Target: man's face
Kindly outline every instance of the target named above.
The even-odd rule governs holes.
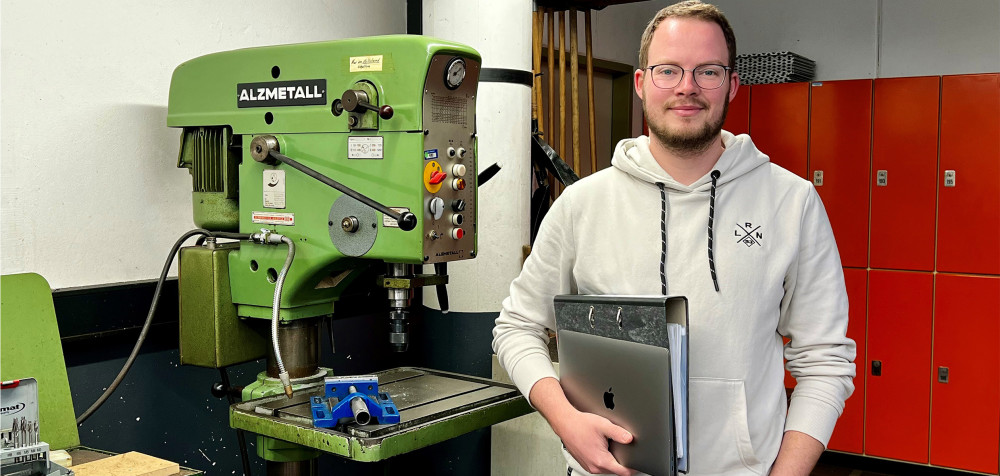
[[[664,146],[677,152],[701,152],[717,139],[728,110],[728,103],[735,97],[739,83],[736,73],[731,71],[722,86],[716,89],[703,89],[695,82],[691,70],[699,66],[710,64],[728,65],[728,50],[721,27],[712,22],[688,18],[669,18],[660,23],[653,36],[648,53],[648,65],[675,64],[686,70],[680,83],[672,89],[662,89],[653,84],[650,70],[636,70],[634,78],[636,91],[643,103],[643,108],[651,135]]]

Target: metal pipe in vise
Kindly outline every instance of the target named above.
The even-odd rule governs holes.
[[[360,397],[354,397],[350,403],[351,409],[353,413],[355,421],[360,425],[367,425],[371,422],[371,417],[364,399]],[[357,393],[357,390],[355,386],[349,386],[349,393]]]

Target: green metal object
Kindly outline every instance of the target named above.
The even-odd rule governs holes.
[[[220,231],[238,231],[239,209],[237,200],[226,198],[223,193],[213,192],[192,192],[193,221],[197,227]]]
[[[48,443],[53,450],[77,446],[80,442],[51,291],[48,283],[42,276],[33,273],[6,275],[0,276],[0,341],[4,342],[0,350],[0,380],[6,381],[32,377],[36,379],[38,386],[38,394],[40,439]]]
[[[193,213],[196,226],[207,229],[223,231],[236,231],[239,225],[238,204],[236,200],[238,193],[237,169],[240,157],[238,151],[232,148],[232,132],[226,127],[198,127],[185,129],[181,137],[178,167],[189,169],[192,175],[193,190]]]
[[[258,435],[257,438],[257,455],[265,460],[275,462],[289,462],[304,461],[317,458],[322,454],[320,451],[300,445],[277,439]]]
[[[240,397],[245,401],[275,395],[283,395],[284,391],[281,382],[276,378],[272,378],[267,376],[266,372],[259,372],[254,382],[244,387]],[[332,369],[320,367],[316,376],[299,379],[292,379],[292,387],[294,392],[306,391],[322,385],[324,377],[333,376]]]
[[[473,258],[476,254],[476,167],[475,106],[481,56],[468,46],[422,36],[396,35],[304,44],[254,48],[212,54],[187,61],[176,68],[171,81],[167,124],[183,129],[178,166],[192,169],[195,223],[210,229],[233,229],[234,218],[240,233],[254,233],[265,227],[293,239],[296,246],[296,258],[286,277],[279,315],[282,322],[331,314],[336,300],[361,271],[374,263],[428,264]],[[244,242],[229,257],[232,299],[240,316],[270,319],[275,281],[285,259],[285,247]],[[365,233],[340,231],[344,213],[333,205],[344,194],[287,165],[261,163],[251,158],[251,142],[258,134],[276,137],[280,153],[388,207],[413,212],[419,220],[415,229],[405,232],[380,212],[362,225]],[[365,97],[373,109],[343,110],[341,96]],[[435,185],[428,181],[430,161],[449,177]],[[435,215],[427,207],[436,198],[449,211]],[[456,236],[453,215],[461,213],[462,232]],[[374,240],[359,254],[353,251],[366,240]],[[465,79],[457,87],[447,82],[463,74]]]
[[[265,322],[246,322],[237,315],[237,309],[232,301],[229,274],[229,254],[240,247],[235,243],[181,248],[180,254],[178,291],[180,303],[180,335],[179,342],[181,363],[213,368],[223,367],[256,359],[267,355],[269,339]]]
[[[257,455],[268,461],[283,462],[301,461],[316,458],[320,455],[319,451],[296,444],[259,435],[257,435]],[[253,383],[244,387],[241,397],[244,401],[271,396],[284,396],[283,384],[276,378],[268,378],[266,372],[260,372]],[[333,375],[332,369],[321,368],[318,376],[313,378],[293,379],[293,392],[306,392],[322,386],[324,377]]]
[[[277,315],[282,323],[331,314],[347,287],[371,266],[432,264],[474,258],[477,253],[477,177],[476,100],[481,57],[469,46],[417,35],[398,35],[256,48],[210,54],[178,65],[170,83],[167,126],[183,128],[178,166],[191,169],[195,220],[200,227],[251,234],[266,228],[293,240],[296,255],[285,278]],[[242,241],[223,258],[219,253],[197,258],[199,265],[184,264],[179,280],[188,281],[187,272],[199,273],[181,299],[204,302],[182,306],[182,314],[191,312],[190,330],[210,335],[182,337],[193,361],[215,364],[257,353],[256,340],[244,347],[231,339],[248,320],[271,319],[275,283],[286,259],[287,247]],[[352,450],[346,439],[339,454],[356,453],[369,462],[461,434],[475,425],[486,426],[520,407],[508,401],[457,419],[455,424],[407,429],[405,439],[419,444],[379,443],[387,456],[365,450],[370,441]],[[272,461],[298,461],[325,449],[262,427],[261,455]],[[284,398],[279,382],[261,377],[244,391],[244,398]],[[375,208],[319,179],[334,181],[380,204]],[[411,212],[417,219],[413,230],[402,230],[393,215]],[[311,173],[272,160],[267,150],[277,152],[315,172]],[[411,281],[389,283],[397,288],[437,279],[419,277]],[[406,293],[396,293],[394,308],[406,307]],[[226,279],[231,300],[222,299]],[[333,439],[316,445],[338,444]]]
[[[308,406],[308,396],[324,394],[322,387],[298,392],[293,402],[280,394],[243,402],[230,407],[230,426],[361,462],[379,461],[450,439],[468,432],[527,414],[533,411],[514,386],[483,379],[418,368],[400,368],[379,372],[380,390],[388,391],[400,407],[401,424],[393,425],[377,425],[347,428],[346,432],[313,427]],[[404,392],[398,391],[398,385],[416,376],[426,377],[439,384],[453,379],[465,394],[458,393],[445,397],[438,395],[422,398],[413,396],[420,394],[428,395],[426,386],[420,383]],[[474,404],[462,398],[476,390],[490,397]],[[266,414],[268,409],[274,409],[274,414]],[[448,401],[455,403],[449,408]],[[402,380],[393,382],[394,377]]]

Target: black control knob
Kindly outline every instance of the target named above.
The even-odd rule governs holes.
[[[400,229],[404,231],[408,231],[412,230],[416,227],[417,223],[417,218],[413,213],[409,212],[403,212],[398,222]]]
[[[460,199],[456,199],[451,202],[452,211],[456,212],[460,212],[464,211],[466,207],[466,203],[464,200]]]

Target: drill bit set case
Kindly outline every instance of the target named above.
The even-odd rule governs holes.
[[[38,383],[33,377],[15,380],[5,381],[0,384],[0,455],[1,474],[41,474],[45,475],[60,474],[67,474],[69,471],[49,461],[49,445],[39,439],[39,424]]]

